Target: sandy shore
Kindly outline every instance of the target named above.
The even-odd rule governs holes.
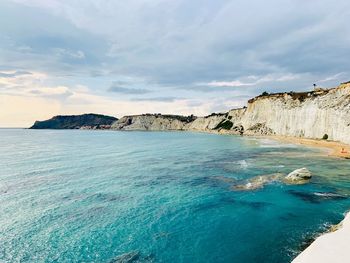
[[[338,230],[320,236],[305,250],[294,259],[291,263],[328,263],[330,262],[335,263],[339,263],[350,262],[350,211],[346,216],[344,220],[340,224]]]
[[[350,145],[345,144],[343,143],[332,141],[322,140],[312,139],[302,138],[283,136],[268,136],[268,138],[284,142],[303,145],[325,149],[326,152],[329,156],[345,158],[350,159]]]

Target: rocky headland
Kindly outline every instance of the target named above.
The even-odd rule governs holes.
[[[55,116],[49,120],[41,121],[36,121],[30,129],[110,129],[112,123],[113,123],[119,119],[110,116],[95,114],[83,114],[81,115],[61,115]]]

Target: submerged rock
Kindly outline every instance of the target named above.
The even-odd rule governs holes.
[[[273,182],[278,181],[282,178],[283,175],[279,173],[275,173],[275,174],[266,175],[258,176],[252,178],[248,180],[247,180],[245,184],[241,184],[235,185],[232,187],[234,190],[243,190],[241,191],[248,190],[253,190],[261,188],[266,184]]]
[[[290,173],[286,176],[284,178],[284,174],[280,173],[277,173],[266,175],[257,176],[247,180],[244,183],[240,184],[233,185],[232,188],[234,190],[246,191],[251,190],[255,190],[261,188],[263,188],[266,184],[274,182],[282,182],[288,184],[303,184],[309,182],[312,176],[311,173],[308,169],[304,168],[300,168]]]
[[[288,192],[293,195],[301,199],[301,200],[316,204],[321,202],[323,201],[342,200],[346,199],[349,197],[340,194],[328,192],[306,192],[293,190],[289,190]]]
[[[110,263],[129,263],[137,261],[140,257],[140,255],[139,251],[133,251],[126,253],[119,256],[118,256],[110,261]]]
[[[311,178],[312,176],[310,171],[306,168],[299,168],[301,169],[297,169],[287,175],[284,179],[284,180],[286,183],[297,184],[307,183]]]

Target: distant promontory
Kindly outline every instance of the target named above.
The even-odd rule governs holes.
[[[73,115],[59,115],[52,118],[48,120],[42,121],[36,121],[30,129],[109,129],[112,123],[118,120],[117,118],[110,116],[95,114],[89,113],[91,114]]]

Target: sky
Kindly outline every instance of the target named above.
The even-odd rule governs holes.
[[[350,79],[350,0],[344,0],[170,0],[0,0],[0,127],[28,127],[36,120],[44,120],[55,115],[88,113],[92,112],[120,117],[131,114],[152,113],[195,115],[201,116],[215,112],[221,112],[246,105],[248,99],[265,91],[273,92],[311,90],[313,82],[322,87],[333,87]]]

